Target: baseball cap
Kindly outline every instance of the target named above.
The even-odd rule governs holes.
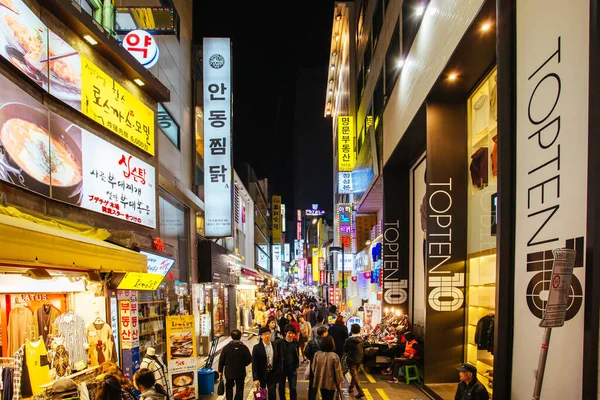
[[[465,372],[470,372],[474,374],[477,373],[477,369],[474,365],[466,363],[461,366],[462,367],[457,368],[458,371]]]

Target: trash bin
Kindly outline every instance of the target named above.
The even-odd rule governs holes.
[[[211,394],[215,391],[214,387],[215,383],[214,378],[214,370],[210,368],[203,368],[198,370],[197,375],[198,373],[198,386],[199,394],[204,395]]]

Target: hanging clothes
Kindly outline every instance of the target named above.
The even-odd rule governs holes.
[[[13,393],[12,400],[19,400],[33,396],[29,374],[26,362],[26,357],[25,344],[23,344],[14,354],[15,363],[13,373]]]
[[[23,306],[19,306],[12,309],[9,315],[8,327],[7,331],[8,335],[8,354],[14,354],[25,342],[25,340],[28,336],[29,331],[33,329],[33,314],[29,309]]]
[[[34,328],[34,333],[35,337],[42,336],[46,346],[49,347],[49,344],[47,340],[55,320],[59,317],[60,313],[57,309],[52,306],[52,304],[47,303],[38,308],[35,313],[33,320]]]
[[[481,147],[471,156],[472,160],[470,165],[470,169],[472,184],[478,188],[482,189],[488,185],[488,147]]]
[[[61,315],[56,319],[55,324],[59,333],[65,338],[65,346],[69,353],[70,357],[70,366],[73,371],[76,371],[75,364],[82,362],[84,366],[87,366],[88,357],[87,346],[87,340],[85,324],[84,320],[78,315],[71,311]]]
[[[51,344],[51,350],[50,354],[51,358],[51,375],[54,374],[53,379],[57,379],[71,374],[71,371],[69,359],[69,355],[68,351],[65,346],[65,339],[62,337],[53,337]]]
[[[472,127],[473,136],[484,133],[488,130],[489,123],[490,117],[490,105],[489,96],[485,95],[481,95],[473,104],[473,129]]]
[[[13,397],[13,389],[14,369],[5,367],[2,372],[2,379],[3,383],[2,392],[2,399],[7,400],[11,400]]]
[[[90,365],[93,366],[101,365],[105,362],[114,360],[113,359],[114,337],[113,336],[112,330],[108,324],[104,323],[99,324],[93,323],[87,328],[86,334],[88,341],[89,347]]]
[[[29,375],[29,380],[31,384],[33,394],[36,395],[44,391],[40,386],[51,382],[48,356],[44,342],[41,336],[37,341],[33,342],[26,340],[25,347],[25,351],[26,363]]]
[[[493,176],[497,176],[498,172],[498,164],[497,155],[498,157],[497,142],[498,136],[494,135],[492,139],[494,144],[493,149],[490,156],[492,168],[492,174]]]
[[[475,334],[475,343],[477,346],[478,350],[487,350],[493,354],[494,340],[494,315],[490,314],[481,318],[478,322]]]

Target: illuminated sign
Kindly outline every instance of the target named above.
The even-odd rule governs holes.
[[[282,252],[280,243],[272,246],[273,264],[273,276],[277,278],[281,277],[282,275],[282,262],[281,264],[282,258]]]
[[[146,68],[149,69],[153,67],[158,61],[160,54],[158,44],[151,34],[143,30],[133,30],[126,35],[123,41],[123,47],[138,61]]]
[[[291,262],[291,247],[289,243],[285,243],[284,246],[284,261],[287,262]]]
[[[115,30],[117,34],[125,34],[131,31],[138,30],[142,30],[156,34],[177,34],[177,26],[175,22],[175,13],[173,8],[159,7],[117,7],[115,10]]]
[[[150,291],[156,291],[164,279],[164,275],[155,274],[147,273],[133,273],[129,272],[131,273],[126,273],[124,277],[118,285],[117,289],[131,290]]]
[[[281,196],[272,196],[272,233],[273,243],[276,244],[281,243],[282,239],[282,232],[281,209]]]
[[[320,278],[319,263],[319,259],[322,255],[322,253],[321,249],[317,248],[312,248],[312,274],[313,280],[314,282],[318,282]]]
[[[339,172],[338,175],[338,193],[343,194],[349,194],[353,193],[352,182],[352,172]]]
[[[338,171],[353,171],[355,164],[354,133],[354,121],[352,116],[339,116],[338,119]]]
[[[308,216],[320,216],[325,215],[326,212],[323,210],[312,210],[306,209],[305,211],[305,215]]]
[[[158,274],[164,276],[166,275],[176,260],[169,258],[161,256],[143,251],[140,251],[140,253],[147,256],[148,273],[154,274]]]
[[[205,200],[205,232],[207,237],[223,237],[232,236],[232,174],[231,131],[231,48],[230,38],[204,38],[203,44],[204,64],[203,72],[204,100],[204,170]]]
[[[286,210],[285,204],[281,204],[281,228],[283,233],[287,232],[286,231],[286,214],[285,210]]]

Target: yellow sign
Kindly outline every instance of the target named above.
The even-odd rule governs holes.
[[[315,283],[320,281],[319,259],[322,255],[322,250],[318,248],[312,248],[312,270],[313,280]]]
[[[82,56],[81,61],[81,71],[82,75],[81,86],[81,112],[118,135],[150,154],[155,155],[154,142],[154,112],[94,64]]]
[[[272,229],[273,243],[274,245],[282,243],[282,229],[281,206],[281,196],[272,196]]]
[[[148,273],[141,273],[131,272],[125,274],[125,276],[118,285],[117,289],[128,290],[153,291],[156,291],[164,279],[164,275]]]
[[[338,170],[341,172],[349,172],[353,171],[355,164],[354,133],[354,121],[352,116],[339,116],[338,119]]]
[[[166,323],[167,345],[167,360],[176,360],[188,358],[196,358],[196,347],[195,324],[193,315],[179,315],[177,316],[166,316]]]

